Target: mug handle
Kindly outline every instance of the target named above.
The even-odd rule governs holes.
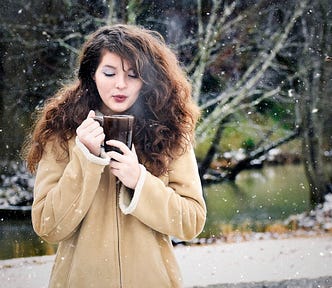
[[[96,117],[92,117],[95,121],[99,122],[99,123],[103,128],[103,121],[104,123],[103,118],[103,116],[94,116]]]

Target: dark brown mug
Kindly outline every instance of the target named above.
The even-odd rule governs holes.
[[[110,116],[98,116],[94,117],[94,120],[98,121],[103,128],[105,136],[104,145],[105,152],[114,151],[122,154],[121,150],[116,147],[111,146],[106,144],[106,141],[111,140],[116,140],[120,141],[124,143],[131,149],[132,145],[132,140],[134,121],[134,116],[130,115],[114,115]]]

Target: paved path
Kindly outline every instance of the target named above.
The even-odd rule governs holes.
[[[205,286],[213,284],[238,283],[245,282],[245,283],[265,281],[277,281],[293,279],[312,278],[316,278],[326,276],[332,276],[332,237],[321,237],[317,238],[302,238],[296,239],[252,241],[233,244],[226,244],[210,245],[199,247],[190,247],[177,250],[177,255],[183,271],[184,281],[186,287],[200,286]]]
[[[183,275],[185,287],[288,287],[321,287],[332,288],[332,236],[323,236],[325,237],[297,238],[278,240],[261,240],[228,244],[223,243],[198,246],[177,246],[175,250]],[[0,288],[46,288],[54,256],[41,256],[43,257],[20,258],[0,261]],[[256,284],[263,281],[265,284]],[[266,281],[271,284],[266,286]]]

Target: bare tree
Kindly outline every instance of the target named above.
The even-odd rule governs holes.
[[[178,45],[173,45],[182,55],[189,51],[185,64],[193,85],[193,96],[204,113],[196,131],[197,147],[209,143],[205,153],[200,159],[200,172],[203,178],[220,149],[220,143],[225,127],[230,124],[235,125],[237,117],[256,114],[260,104],[268,100],[291,104],[295,99],[286,93],[295,85],[300,104],[299,115],[302,121],[295,119],[294,129],[279,139],[272,138],[275,127],[263,131],[262,127],[258,127],[261,139],[233,171],[228,171],[231,178],[235,178],[236,174],[250,166],[250,161],[265,154],[271,149],[296,137],[300,128],[305,139],[303,147],[307,165],[308,177],[314,190],[320,191],[329,184],[323,170],[322,143],[322,132],[325,128],[318,113],[311,112],[327,110],[323,101],[327,101],[330,67],[330,63],[321,61],[331,46],[328,36],[330,29],[326,16],[329,4],[327,0],[319,1],[313,9],[321,19],[309,20],[304,15],[310,14],[309,0],[278,3],[265,0],[257,1],[256,5],[249,5],[245,1],[197,0],[196,4],[189,1],[183,1],[190,9],[185,20],[167,4],[154,1],[128,0],[124,1],[112,0],[103,1],[67,0],[49,1],[47,5],[27,4],[22,0],[15,0],[15,5],[10,6],[12,10],[3,15],[5,20],[0,25],[0,32],[2,36],[1,54],[3,74],[2,104],[7,115],[1,114],[2,119],[10,119],[9,114],[22,121],[18,133],[21,137],[12,139],[14,145],[20,142],[31,110],[41,101],[51,95],[68,77],[76,64],[78,49],[88,33],[101,25],[119,22],[146,24],[157,23],[165,26],[164,33],[167,39],[176,39]],[[211,68],[225,60],[232,72],[217,76],[224,85],[208,95],[204,91],[204,81]],[[168,10],[164,19],[158,15],[149,15],[152,5],[151,14],[158,5]],[[303,48],[294,33],[299,26],[301,18],[303,28],[300,40],[304,43],[306,52],[299,52]],[[300,60],[285,64],[294,47],[298,50],[294,55],[301,55]],[[13,66],[21,68],[22,74],[8,68],[11,63],[18,63]],[[313,50],[320,51],[320,56],[311,57]],[[169,17],[172,9],[178,20]],[[324,25],[313,29],[315,21]],[[319,45],[313,35],[320,35]],[[281,17],[275,16],[276,11],[281,11]],[[188,30],[188,23],[196,22]],[[297,80],[304,85],[296,85]],[[3,149],[5,140],[0,143]],[[321,198],[317,198],[314,202],[319,202]],[[318,186],[317,182],[326,184]],[[9,128],[6,135],[13,129]],[[8,95],[3,91],[10,91]]]
[[[303,153],[305,170],[309,184],[312,205],[323,203],[325,194],[332,193],[331,184],[324,159],[324,136],[327,122],[325,120],[328,114],[326,107],[330,107],[331,80],[332,68],[331,62],[325,61],[326,57],[332,53],[331,46],[331,22],[328,16],[332,8],[328,1],[319,1],[310,5],[308,14],[302,18],[301,24],[303,41],[303,48],[298,67],[297,87],[299,110],[301,110],[301,121],[303,141]]]
[[[285,19],[285,25],[270,35],[270,46],[262,47],[257,56],[246,70],[235,83],[231,83],[227,88],[212,99],[200,105],[202,110],[210,109],[212,111],[203,118],[196,131],[198,145],[204,142],[210,136],[211,143],[205,157],[202,161],[200,167],[200,172],[202,176],[205,174],[219,148],[219,144],[225,124],[235,115],[240,112],[248,111],[266,99],[280,95],[282,83],[278,83],[272,87],[269,85],[262,85],[264,77],[266,77],[268,69],[273,69],[276,65],[276,57],[281,50],[286,48],[289,35],[297,19],[302,15],[307,4],[307,1],[301,1],[299,5],[294,7],[294,11]],[[225,4],[222,9],[223,15],[218,17],[221,1],[214,0],[208,21],[206,25],[203,24],[200,14],[201,1],[198,1],[198,25],[199,29],[198,38],[198,49],[192,65],[188,70],[195,69],[191,74],[192,82],[194,86],[193,93],[197,102],[200,102],[202,81],[204,72],[211,61],[215,60],[216,51],[220,50],[220,36],[226,34],[244,19],[244,13],[231,17],[235,9],[235,3],[229,5]],[[292,139],[292,137],[286,136],[287,138]],[[293,135],[297,134],[297,130]]]
[[[103,1],[94,1],[93,6],[89,1],[75,0],[67,0],[45,1],[43,6],[38,2],[28,2],[21,0],[15,0],[4,3],[1,7],[0,16],[2,20],[0,24],[1,44],[0,54],[2,72],[1,100],[2,104],[0,124],[2,134],[0,140],[0,149],[7,152],[2,154],[2,159],[18,159],[19,152],[26,128],[30,127],[31,121],[31,112],[46,99],[50,96],[65,82],[70,79],[75,70],[78,48],[83,42],[87,34],[98,26],[107,17]]]

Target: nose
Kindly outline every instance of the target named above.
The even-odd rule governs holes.
[[[116,85],[115,85],[117,89],[123,89],[127,87],[127,83],[126,80],[125,75],[118,75],[117,79],[116,80]]]

